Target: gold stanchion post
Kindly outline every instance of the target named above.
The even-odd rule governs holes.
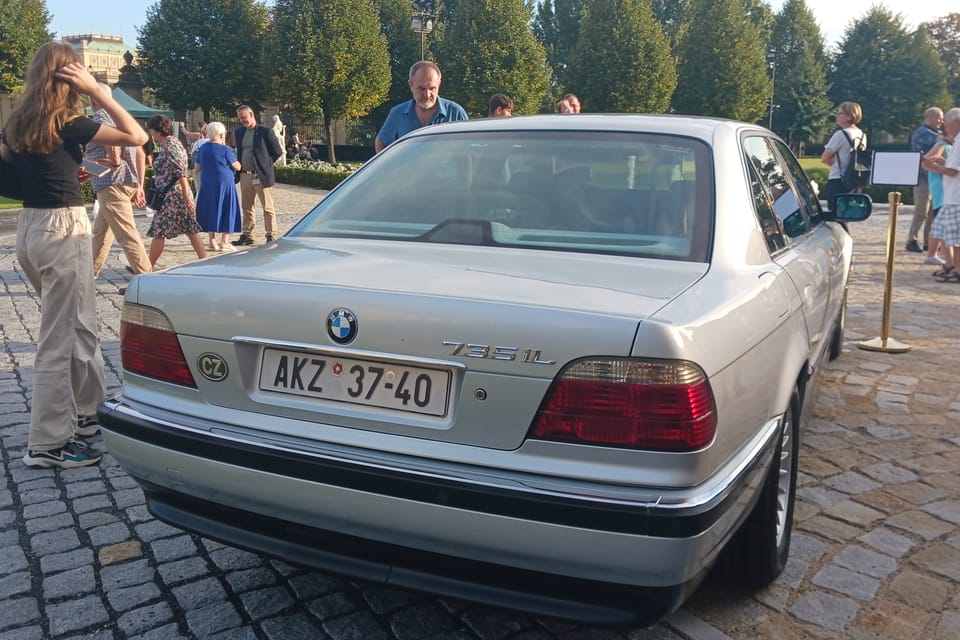
[[[903,353],[910,350],[911,346],[889,337],[891,305],[895,251],[896,227],[898,210],[901,200],[901,192],[893,191],[888,195],[889,209],[889,221],[886,250],[886,267],[885,272],[881,335],[880,337],[857,343],[860,348],[866,350],[893,353]]]

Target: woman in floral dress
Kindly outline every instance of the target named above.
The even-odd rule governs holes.
[[[202,229],[196,219],[196,206],[187,176],[188,158],[186,151],[182,145],[173,135],[173,122],[168,116],[156,115],[148,119],[147,128],[152,138],[161,147],[153,162],[153,184],[156,189],[167,188],[163,204],[155,214],[147,234],[152,239],[149,251],[149,259],[154,268],[164,248],[166,239],[186,234],[198,257],[202,259],[207,256],[200,233]]]

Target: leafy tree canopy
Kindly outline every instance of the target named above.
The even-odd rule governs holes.
[[[578,95],[585,110],[604,112],[638,112],[661,113],[667,111],[677,82],[677,76],[669,44],[660,24],[654,18],[649,0],[588,0],[585,11],[578,45],[570,61],[568,72],[569,85]]]
[[[421,58],[421,34],[411,30],[411,2],[407,0],[380,0],[378,8],[384,34],[387,40],[391,74],[390,88],[386,100],[371,111],[370,118],[378,128],[385,120],[390,108],[396,104],[410,99],[411,95],[408,83],[409,68]],[[424,58],[434,59],[430,51],[443,25],[438,19],[435,23],[435,32],[424,35]]]
[[[549,92],[549,75],[543,46],[538,42],[528,26],[532,18],[532,10],[521,0],[474,0],[457,4],[457,11],[437,48],[437,55],[442,71],[442,95],[458,101],[471,116],[485,116],[487,112],[487,99],[494,93],[506,93],[514,100],[514,114],[529,114],[538,112],[544,95]]]
[[[747,10],[745,0],[693,0],[691,12],[698,19],[692,20],[679,48],[678,85],[673,97],[673,109],[679,113],[725,117],[751,122],[760,122],[767,113],[771,91],[771,82],[767,74],[765,51],[758,28],[752,20],[743,20]]]
[[[832,124],[830,116],[833,106],[827,95],[827,71],[828,61],[825,53],[823,38],[814,16],[804,0],[787,0],[775,18],[772,41],[776,43],[775,63],[773,129],[788,141],[798,140],[809,141],[817,140],[830,129]]]
[[[52,34],[47,29],[50,19],[44,0],[0,0],[0,91],[5,90],[14,93],[22,87],[26,69],[36,50],[41,45],[53,39]]]
[[[554,83],[562,87],[567,86],[566,70],[569,65],[578,42],[586,0],[542,0],[537,10],[533,28],[538,39],[544,46],[547,53],[547,60],[551,69]]]
[[[390,61],[386,39],[381,30],[380,18],[371,0],[275,0],[274,21],[269,48],[274,74],[274,92],[283,103],[295,105],[303,115],[323,117],[326,130],[329,161],[335,163],[333,120],[353,120],[364,115],[386,98],[390,85]]]
[[[954,12],[930,22],[923,23],[921,26],[925,28],[933,45],[937,51],[948,73],[948,89],[951,96],[950,105],[960,104],[960,13]]]
[[[157,98],[175,109],[201,108],[208,119],[211,107],[231,112],[240,102],[258,106],[267,96],[267,77],[271,70],[263,71],[261,67],[263,34],[267,29],[269,18],[266,6],[255,0],[160,0],[147,10],[146,22],[139,30],[138,65],[146,84],[154,88]]]
[[[873,6],[865,16],[848,27],[833,63],[830,97],[836,103],[847,100],[860,103],[864,114],[863,129],[878,131],[885,131],[895,135],[905,135],[917,126],[925,109],[943,99],[946,89],[946,70],[922,28],[913,34],[907,31],[899,14],[894,14],[882,6]]]

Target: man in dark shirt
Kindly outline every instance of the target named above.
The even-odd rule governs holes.
[[[253,234],[256,226],[255,208],[256,198],[260,200],[263,211],[266,242],[272,242],[278,233],[276,215],[272,195],[272,187],[275,183],[274,163],[282,156],[283,150],[272,129],[262,125],[258,125],[252,108],[246,105],[242,105],[236,110],[242,126],[235,131],[237,157],[241,163],[240,190],[243,227],[241,236],[231,244],[238,246],[250,245],[254,244]]]
[[[932,222],[932,213],[930,207],[930,198],[927,172],[921,168],[918,185],[913,189],[914,212],[906,244],[907,251],[918,252],[926,251]],[[943,111],[937,107],[931,107],[925,111],[923,123],[913,132],[911,139],[911,150],[920,152],[921,157],[929,151],[940,134],[940,128],[943,123]],[[921,227],[923,227],[922,246],[918,237]]]

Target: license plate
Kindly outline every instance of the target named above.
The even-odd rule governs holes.
[[[259,384],[260,390],[327,400],[372,406],[402,411],[441,416],[446,414],[450,384],[450,372],[440,369],[407,366],[383,361],[345,358],[283,350],[264,349]]]

